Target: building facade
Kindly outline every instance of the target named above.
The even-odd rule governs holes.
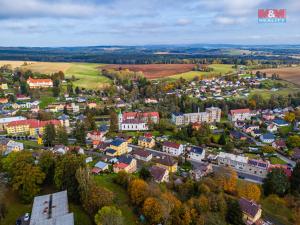
[[[122,113],[120,112],[118,116],[118,126],[120,131],[144,131],[149,129],[148,125],[152,123],[154,123],[155,124],[159,122],[159,113],[157,112],[128,112]]]
[[[50,79],[35,79],[30,77],[27,80],[27,84],[30,86],[28,87],[32,89],[39,88],[48,88],[53,87],[53,81]]]
[[[228,116],[230,121],[234,122],[239,121],[243,121],[252,119],[251,118],[251,114],[250,109],[246,108],[247,109],[239,109],[231,110],[229,115]]]

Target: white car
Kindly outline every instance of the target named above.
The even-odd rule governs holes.
[[[26,213],[24,216],[24,221],[28,221],[30,217],[29,213]]]

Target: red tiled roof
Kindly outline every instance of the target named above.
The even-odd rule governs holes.
[[[27,81],[27,82],[34,83],[52,83],[52,80],[50,79],[36,79],[29,77]]]
[[[123,114],[123,118],[126,119],[128,118],[126,117],[135,117],[133,118],[141,117],[145,118],[150,117],[159,117],[159,113],[157,112],[145,112],[141,113],[137,112],[124,112]]]
[[[291,167],[290,169],[287,165],[275,164],[274,164],[269,166],[269,171],[272,171],[272,169],[278,168],[283,170],[285,174],[289,177],[291,177],[292,173]]]
[[[48,124],[59,125],[60,123],[60,121],[59,120],[55,120],[41,121],[34,119],[27,119],[29,120],[14,121],[9,123],[7,126],[8,127],[18,126],[27,125],[31,128],[35,128],[42,127],[46,126]]]
[[[164,142],[163,145],[164,146],[172,148],[174,148],[178,149],[180,146],[181,145],[173,142]]]
[[[250,109],[248,108],[244,109],[240,109],[230,110],[230,114],[232,115],[235,114],[250,113]]]
[[[129,166],[127,165],[129,164],[122,163],[118,163],[113,166],[116,167],[120,169],[124,169]]]

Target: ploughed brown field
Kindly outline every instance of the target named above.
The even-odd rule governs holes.
[[[300,67],[289,67],[285,68],[281,68],[263,69],[258,71],[265,72],[266,72],[267,75],[270,76],[274,73],[280,74],[279,75],[280,78],[291,82],[296,84],[300,85]],[[254,73],[256,72],[255,70]]]
[[[191,71],[194,67],[194,64],[157,64],[129,65],[125,65],[116,64],[112,65],[108,65],[101,68],[104,69],[117,69],[121,68],[123,69],[127,69],[131,71],[138,72],[140,71],[143,72],[144,76],[149,79],[153,79],[166,77]]]

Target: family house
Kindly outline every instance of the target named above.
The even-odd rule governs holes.
[[[100,161],[96,163],[94,167],[91,171],[91,172],[95,174],[99,174],[101,172],[105,171],[109,169],[109,164],[108,164],[104,162]]]
[[[265,143],[269,144],[274,142],[275,140],[275,136],[271,133],[267,133],[265,134],[264,134],[260,136],[260,140],[264,143]]]
[[[136,159],[148,162],[149,161],[152,159],[152,153],[148,151],[140,149],[135,150],[133,151],[133,155]]]
[[[213,172],[213,168],[211,163],[202,163],[198,165],[196,169],[192,170],[190,170],[190,177],[195,180],[198,181],[203,177],[204,177],[212,173]]]
[[[169,156],[167,156],[163,155],[165,156],[160,157],[162,158],[156,159],[156,165],[162,167],[166,169],[170,172],[172,173],[176,172],[178,168],[178,164],[177,161],[174,160],[173,157]]]
[[[118,138],[114,140],[110,143],[110,147],[109,148],[116,151],[116,153],[114,153],[118,156],[125,154],[128,152],[128,143],[122,139],[118,139]]]
[[[274,149],[282,150],[286,148],[287,147],[285,141],[281,139],[277,140],[276,141],[272,143],[272,147],[276,148]]]
[[[243,214],[243,221],[247,224],[253,224],[259,220],[261,218],[262,212],[261,206],[255,202],[251,200],[251,201],[244,198],[239,199],[239,203],[241,210]]]
[[[190,146],[186,148],[186,150],[188,154],[188,158],[189,158],[196,161],[202,161],[205,157],[205,150],[203,148],[194,146]]]
[[[267,126],[267,131],[273,133],[277,132],[278,128],[278,126],[276,124],[272,123]]]
[[[150,167],[149,171],[154,181],[158,183],[167,182],[169,182],[169,171],[165,168],[159,166],[153,165],[154,166]]]
[[[182,144],[175,143],[173,142],[169,142],[167,141],[162,144],[162,151],[175,156],[178,156],[182,154],[184,149],[182,148],[184,148]]]
[[[143,137],[145,136],[140,136],[138,139],[138,145],[144,148],[153,148],[155,145],[155,140],[153,138]]]
[[[114,163],[113,170],[116,174],[117,173],[121,171],[124,171],[128,173],[134,173],[137,169],[137,160],[132,157],[127,155],[123,155],[118,158],[118,161],[115,165]]]
[[[273,124],[274,124],[278,127],[282,127],[287,126],[290,124],[288,122],[284,120],[279,118],[280,119],[275,119],[273,120]]]
[[[87,133],[87,138],[93,141],[103,141],[105,140],[104,133],[100,131],[92,131]]]

